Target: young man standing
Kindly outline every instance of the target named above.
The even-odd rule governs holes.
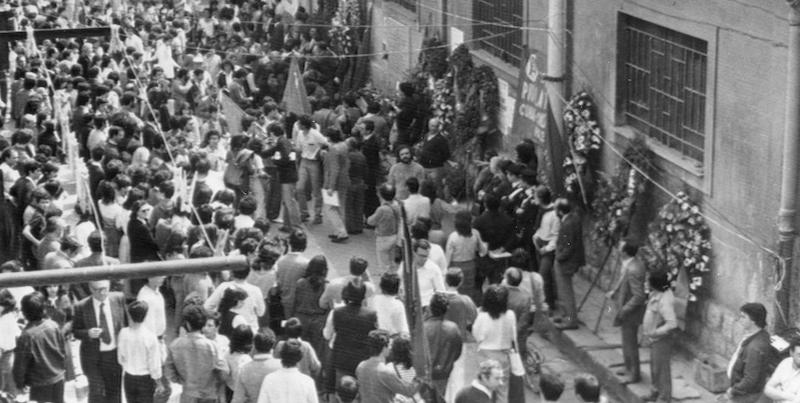
[[[144,403],[153,402],[154,394],[162,395],[165,388],[161,381],[162,373],[161,347],[157,336],[144,323],[149,311],[148,303],[140,300],[131,303],[128,307],[128,312],[131,322],[128,327],[122,329],[119,334],[117,354],[119,362],[123,370],[123,383],[127,402]]]

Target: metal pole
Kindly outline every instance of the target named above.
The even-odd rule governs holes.
[[[0,287],[33,286],[40,286],[54,284],[79,283],[97,280],[109,280],[133,278],[143,278],[166,275],[176,275],[205,272],[215,272],[227,270],[235,271],[250,267],[246,256],[223,256],[219,257],[149,262],[108,266],[100,266],[66,269],[58,269],[0,274]]]
[[[555,117],[559,128],[559,132],[563,132],[560,119],[563,114],[564,107],[560,99],[566,99],[564,79],[566,72],[566,47],[567,43],[566,30],[566,20],[567,0],[548,0],[548,7],[547,75],[549,78],[547,87],[548,92],[555,91],[559,96],[555,100],[551,98],[550,106]]]
[[[798,156],[800,152],[800,0],[786,0],[791,9],[789,16],[789,31],[788,60],[786,84],[786,94],[785,123],[783,141],[783,159],[780,204],[778,220],[779,246],[780,260],[778,264],[783,277],[775,293],[777,312],[776,319],[776,330],[784,329],[791,325],[790,306],[792,284],[794,245],[796,234],[796,212],[798,181],[797,172],[800,167]]]

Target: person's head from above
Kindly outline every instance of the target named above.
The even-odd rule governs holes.
[[[395,199],[396,193],[395,187],[387,183],[383,183],[378,189],[378,194],[383,202],[391,202]]]
[[[291,232],[288,242],[291,252],[302,252],[306,250],[307,244],[307,236],[304,230],[300,229],[296,229]]]
[[[549,206],[552,202],[552,193],[549,188],[545,185],[541,185],[536,187],[534,195],[536,203],[540,206],[545,207]]]
[[[509,266],[515,268],[519,269],[523,271],[530,271],[531,257],[530,253],[526,250],[522,248],[518,248],[513,251],[509,260]]]
[[[497,360],[490,359],[479,363],[477,381],[490,391],[494,392],[500,389],[504,385],[503,374],[503,369],[501,365]]]
[[[412,361],[413,353],[413,346],[410,337],[404,334],[401,334],[392,338],[387,357],[386,362],[401,365],[407,369],[413,368],[413,359]]]
[[[411,177],[406,180],[406,186],[410,194],[417,194],[419,190],[420,184],[419,179],[415,177]]]
[[[366,295],[366,286],[360,278],[356,278],[349,281],[342,290],[341,295],[342,300],[348,305],[356,306],[360,306],[364,300]]]
[[[283,322],[283,328],[284,334],[287,338],[292,339],[297,339],[301,337],[303,332],[303,324],[298,317],[292,317]]]
[[[153,209],[145,200],[138,200],[133,203],[131,210],[131,219],[137,219],[145,223],[148,223],[150,215]]]
[[[212,311],[206,311],[206,320],[202,328],[202,334],[207,338],[211,339],[215,339],[218,333],[219,328],[221,321],[221,316],[218,312]],[[199,305],[202,305],[202,300],[201,300]]]
[[[419,217],[411,226],[410,231],[410,235],[413,240],[428,240],[430,230],[430,226],[422,219],[425,217]]]
[[[439,118],[435,117],[434,117],[428,120],[428,130],[430,134],[438,134],[441,130],[441,122]]]
[[[208,316],[202,305],[187,305],[182,311],[183,322],[188,332],[201,332],[205,326]]]
[[[444,294],[440,293],[435,293],[431,298],[429,307],[430,311],[432,317],[437,318],[442,318],[447,312],[449,305],[449,301],[448,297]]]
[[[659,270],[649,274],[648,282],[652,291],[663,292],[669,290],[671,286],[670,276],[668,272],[664,270]]]
[[[256,333],[253,337],[253,351],[254,355],[261,354],[267,354],[271,353],[277,341],[275,333],[271,329],[267,328],[263,328]]]
[[[307,132],[312,128],[314,127],[314,123],[312,117],[309,115],[305,114],[300,116],[297,120],[298,129],[302,132],[306,133]]]
[[[620,242],[620,250],[622,253],[623,258],[631,258],[636,256],[638,252],[639,246],[636,242],[630,239],[626,239]]]
[[[583,402],[592,403],[596,403],[600,401],[600,384],[598,380],[594,375],[588,374],[581,374],[575,377],[574,384],[575,393]]]
[[[23,295],[20,305],[23,315],[28,322],[34,323],[44,319],[47,317],[46,308],[47,301],[45,296],[40,292],[37,291],[24,296]]]
[[[755,302],[744,303],[740,308],[739,320],[743,326],[746,334],[750,334],[763,329],[767,327],[767,310],[763,304]]]
[[[379,286],[381,291],[383,295],[392,296],[398,295],[399,291],[400,282],[400,278],[398,274],[388,271],[381,275]]]
[[[128,315],[132,322],[136,324],[140,324],[144,321],[146,316],[149,309],[147,302],[138,300],[130,303],[127,307]]]
[[[280,353],[281,363],[284,368],[289,368],[296,367],[299,362],[301,361],[303,356],[301,343],[297,340],[288,340],[283,343]]]
[[[498,319],[501,315],[505,314],[508,308],[508,290],[500,285],[491,285],[484,291],[483,304],[482,309],[489,314],[491,318]]]
[[[519,287],[522,280],[522,272],[519,268],[515,267],[509,267],[504,274],[504,280],[506,285],[512,287]]]
[[[368,351],[371,357],[376,357],[381,356],[385,357],[388,353],[391,340],[391,336],[388,331],[380,329],[369,331],[367,338]]]
[[[497,212],[501,206],[500,198],[492,192],[490,192],[484,195],[484,205],[486,209],[491,212]]]
[[[19,160],[19,153],[16,149],[12,148],[5,148],[0,156],[0,160],[7,165],[12,168],[16,167]]]
[[[224,292],[218,306],[218,312],[222,313],[226,313],[234,309],[241,308],[243,307],[244,303],[248,296],[246,291],[238,287],[228,287]]]
[[[230,353],[249,354],[253,347],[253,332],[250,326],[246,324],[240,324],[232,329],[230,336]]]
[[[458,267],[451,267],[447,269],[445,276],[445,284],[448,289],[456,289],[462,285],[463,279],[463,270]]]
[[[96,280],[89,282],[89,286],[91,293],[92,297],[96,300],[102,302],[107,300],[110,289],[110,280]]]
[[[558,217],[561,218],[571,213],[573,209],[573,207],[571,203],[568,199],[564,198],[558,198],[555,202],[555,210]]]
[[[561,396],[565,388],[565,384],[556,374],[544,373],[540,376],[539,383],[539,387],[542,396],[546,402],[557,402]]]
[[[423,266],[427,261],[429,257],[430,251],[430,242],[424,239],[420,239],[415,241],[414,241],[412,246],[414,267],[419,268]]]
[[[16,301],[14,295],[6,288],[2,288],[0,291],[0,315],[15,311],[16,306]],[[48,286],[47,290],[50,294],[50,287]],[[53,293],[54,296],[58,294]],[[59,288],[56,286],[56,290]]]
[[[349,265],[349,269],[350,275],[359,278],[363,276],[366,271],[368,267],[368,263],[366,259],[360,256],[353,256],[350,260]]]
[[[411,147],[406,145],[402,145],[398,148],[397,155],[399,161],[405,164],[411,164],[413,157],[413,152]]]
[[[336,387],[336,395],[338,398],[340,403],[353,403],[358,395],[359,385],[357,381],[354,377],[350,376],[343,376],[338,383]]]

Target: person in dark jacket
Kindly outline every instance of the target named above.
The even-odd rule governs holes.
[[[365,196],[364,210],[366,217],[371,216],[380,205],[377,192],[377,184],[382,182],[381,153],[382,146],[381,139],[376,133],[376,127],[374,122],[369,120],[364,120],[361,122],[362,144],[362,152],[365,158],[367,167],[364,178],[365,188],[364,198]]]
[[[329,315],[323,334],[327,340],[333,340],[332,357],[332,365],[335,370],[337,380],[346,375],[355,376],[355,371],[359,363],[370,357],[370,348],[368,337],[370,331],[377,329],[377,314],[374,310],[361,306],[366,294],[366,286],[361,280],[352,280],[342,289],[342,298],[346,305],[336,309]]]
[[[497,284],[501,282],[504,272],[507,267],[503,259],[497,257],[505,251],[513,250],[513,220],[500,210],[500,198],[493,193],[488,193],[484,196],[483,203],[486,211],[473,221],[473,226],[479,233],[482,240],[487,243],[490,253],[484,258],[476,277],[476,288],[480,290],[484,280],[488,278],[490,284]]]
[[[278,175],[278,179],[281,185],[281,202],[284,210],[283,215],[284,224],[281,228],[287,232],[291,232],[294,228],[298,228],[301,224],[301,220],[298,202],[295,197],[295,190],[298,179],[297,165],[296,164],[298,154],[294,149],[291,142],[286,136],[282,127],[277,124],[270,124],[267,130],[269,135],[276,138],[275,146],[266,153],[270,154],[277,168]]]
[[[639,248],[630,240],[625,240],[620,247],[622,262],[620,270],[621,275],[619,280],[607,296],[615,302],[617,311],[613,324],[621,327],[622,345],[625,368],[623,374],[628,376],[627,382],[638,383],[640,379],[640,368],[638,332],[644,316],[647,299],[645,287],[646,269],[644,263],[636,257]]]
[[[477,379],[468,386],[459,391],[455,399],[455,403],[491,403],[495,401],[494,397],[495,391],[503,386],[503,370],[501,364],[495,360],[490,359],[480,363]]]
[[[442,293],[436,293],[431,299],[429,307],[431,315],[423,324],[430,352],[433,384],[436,391],[440,397],[444,396],[448,380],[456,360],[462,355],[462,342],[461,333],[458,325],[452,321],[444,319],[449,303],[449,297]]]
[[[67,340],[57,323],[47,317],[45,312],[47,301],[45,296],[37,291],[23,297],[21,303],[21,309],[28,323],[17,342],[13,371],[14,379],[18,387],[30,386],[29,397],[31,401],[61,403],[64,399],[64,383],[74,378],[70,347]]]
[[[754,403],[762,400],[764,387],[771,374],[773,363],[775,359],[774,351],[770,344],[770,335],[766,329],[767,310],[761,303],[745,303],[740,309],[740,321],[744,326],[745,337],[738,346],[732,358],[728,368],[728,374],[731,384],[725,395],[732,403]]]
[[[556,203],[556,212],[561,221],[561,225],[556,243],[555,258],[555,275],[558,299],[562,312],[563,317],[556,319],[556,327],[560,329],[577,329],[577,312],[572,281],[572,277],[585,262],[585,254],[583,242],[581,217],[573,208],[568,199],[558,199]]]
[[[352,137],[345,140],[349,150],[348,157],[350,163],[349,170],[350,187],[348,188],[345,200],[345,224],[348,234],[360,234],[363,230],[365,218],[364,214],[365,192],[365,177],[368,170],[366,158],[362,152],[362,141]]]
[[[397,140],[391,145],[395,149],[400,145],[413,145],[416,141],[417,134],[416,131],[418,116],[417,98],[415,95],[415,89],[413,84],[409,82],[404,82],[399,84],[399,94],[401,97],[396,107],[397,114],[395,122],[397,133]]]

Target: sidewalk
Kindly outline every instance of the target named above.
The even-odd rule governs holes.
[[[554,329],[547,336],[554,343],[569,357],[582,365],[585,370],[596,375],[607,392],[620,398],[622,402],[633,403],[643,402],[643,397],[650,395],[650,370],[649,361],[650,353],[648,348],[640,348],[640,352],[642,379],[640,383],[624,385],[616,372],[623,367],[620,332],[612,325],[614,309],[610,302],[606,305],[596,334],[592,331],[604,305],[604,293],[595,287],[578,316],[581,324],[578,330],[558,331]],[[717,401],[718,395],[712,394],[694,381],[694,361],[678,343],[676,352],[672,359],[673,401],[692,403],[707,403]],[[578,304],[589,288],[591,282],[578,275],[572,279]]]

